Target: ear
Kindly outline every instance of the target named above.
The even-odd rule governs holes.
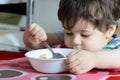
[[[115,32],[116,30],[116,25],[114,23],[113,25],[109,25],[109,27],[107,31],[106,32],[106,38],[109,39],[110,39]]]

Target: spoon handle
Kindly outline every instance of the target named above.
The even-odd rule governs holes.
[[[47,48],[54,54],[56,54],[54,52],[46,41],[43,41],[42,44]]]

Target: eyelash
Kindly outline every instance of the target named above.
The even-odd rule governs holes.
[[[71,36],[74,34],[72,33],[70,33],[66,32],[66,35]],[[89,37],[89,35],[85,35],[81,34],[82,37]]]
[[[89,35],[83,35],[83,34],[80,36],[85,37],[89,37]]]
[[[72,36],[73,34],[74,33],[70,33],[66,32],[66,35]]]

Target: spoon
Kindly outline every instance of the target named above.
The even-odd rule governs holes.
[[[45,40],[44,42],[43,40],[42,45],[49,49],[52,53],[53,54],[53,58],[65,58],[62,54],[58,53],[54,53],[54,52],[47,42]]]

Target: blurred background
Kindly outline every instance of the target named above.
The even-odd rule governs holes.
[[[21,26],[23,29],[23,27],[25,28],[27,24],[27,19],[26,17],[28,16],[24,15],[12,14],[11,13],[1,12],[1,9],[0,11],[0,50],[6,50],[13,49],[10,46],[16,46],[25,47],[25,46],[22,40],[23,32],[24,31],[20,31]],[[58,19],[57,16],[57,12],[59,1],[60,0],[34,0],[34,8],[33,12],[34,10],[32,17],[32,22],[39,24],[48,32],[54,33],[55,32],[61,31],[63,30],[61,26],[61,24]],[[30,0],[0,0],[0,5],[6,4],[21,3],[28,3],[26,2]],[[9,45],[9,46],[8,48],[7,45]],[[19,9],[18,10],[19,12]]]
[[[15,50],[11,47],[14,46],[21,47],[25,47],[25,46],[22,40],[23,32],[24,31],[20,31],[20,27],[25,28],[27,24],[27,20],[26,15],[22,15],[7,13],[3,12],[2,13],[0,9],[0,50]],[[64,30],[62,29],[60,21],[58,20],[57,13],[58,8],[59,0],[34,0],[34,8],[33,13],[32,22],[37,23],[43,27],[47,32],[55,33],[56,32]],[[0,0],[0,5],[6,4],[17,3],[25,3],[29,0]],[[118,22],[119,26],[120,24],[120,19]],[[9,47],[6,47],[6,45],[9,45]],[[19,9],[18,10],[19,12]]]

